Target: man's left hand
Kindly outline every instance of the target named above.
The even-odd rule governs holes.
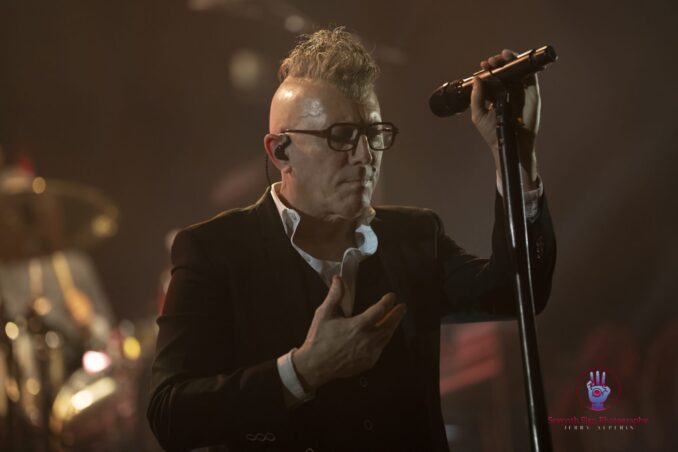
[[[541,102],[538,83],[536,74],[523,79],[524,93],[524,103],[518,129],[516,134],[520,155],[520,159],[523,172],[524,190],[536,189],[537,183],[537,164],[535,144],[537,134],[539,129],[540,119]],[[472,121],[486,142],[490,146],[498,175],[501,174],[498,144],[496,132],[496,117],[494,109],[490,101],[485,98],[482,83],[479,79],[475,79],[471,97]],[[490,69],[500,67],[507,62],[516,58],[516,53],[505,48],[501,53],[480,62],[481,69]]]

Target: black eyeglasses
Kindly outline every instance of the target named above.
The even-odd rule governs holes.
[[[387,122],[377,122],[372,124],[362,125],[351,123],[336,123],[323,130],[309,130],[287,129],[283,130],[282,133],[299,133],[312,135],[326,138],[329,146],[332,150],[344,152],[354,150],[357,146],[360,136],[365,135],[368,139],[369,146],[372,150],[379,151],[389,149],[393,145],[396,136],[399,131],[394,124]]]

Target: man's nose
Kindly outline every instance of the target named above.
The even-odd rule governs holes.
[[[368,140],[367,136],[363,134],[359,138],[358,142],[355,149],[350,152],[351,160],[357,163],[366,164],[371,164],[374,158],[373,152],[369,146]]]

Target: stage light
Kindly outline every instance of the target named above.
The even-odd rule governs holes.
[[[134,337],[130,336],[125,339],[123,343],[123,353],[127,359],[134,360],[138,359],[141,354],[141,347],[139,341]]]
[[[97,237],[101,237],[101,238],[113,236],[117,231],[117,226],[115,222],[112,218],[107,215],[99,215],[92,220],[91,226],[93,234]]]
[[[43,316],[47,314],[51,311],[52,307],[50,300],[42,296],[35,299],[33,303],[33,308],[38,315]]]
[[[90,406],[93,402],[93,398],[91,393],[87,390],[83,390],[78,392],[71,397],[71,404],[76,411],[77,412],[81,411]]]
[[[44,178],[40,177],[36,177],[35,179],[34,177],[32,184],[32,188],[34,193],[39,194],[44,192],[46,188],[46,182]]]
[[[83,368],[88,374],[94,374],[102,371],[106,369],[110,366],[111,362],[111,358],[107,354],[103,352],[93,351],[88,351],[83,354],[82,362]]]
[[[60,345],[61,341],[59,334],[53,331],[50,331],[46,333],[45,338],[45,342],[48,347],[52,349],[55,349]]]
[[[304,18],[297,14],[293,14],[286,17],[284,24],[286,30],[292,33],[298,33],[302,31],[306,26],[306,22]]]
[[[25,383],[25,387],[27,392],[33,396],[37,396],[41,390],[41,386],[39,381],[35,378],[28,378]]]
[[[231,82],[236,88],[246,90],[254,88],[259,82],[261,78],[263,64],[260,56],[251,50],[241,49],[232,55],[230,62],[230,66],[229,70]]]
[[[19,333],[19,329],[17,325],[13,322],[7,322],[5,326],[5,333],[9,339],[14,340],[18,337]]]

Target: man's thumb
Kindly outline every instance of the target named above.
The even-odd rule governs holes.
[[[471,94],[471,101],[472,119],[475,124],[479,123],[483,116],[487,114],[488,110],[485,106],[484,93],[482,82],[479,78],[475,77]]]

